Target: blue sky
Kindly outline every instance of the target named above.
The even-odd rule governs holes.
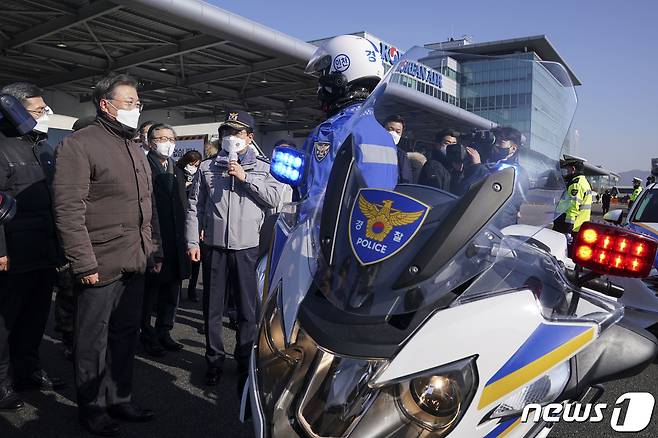
[[[484,0],[456,1],[359,1],[335,0],[319,2],[295,0],[230,2],[218,0],[206,0],[227,10],[304,40],[311,40],[334,35],[365,30],[402,48],[436,42],[466,34],[470,35],[478,42],[532,35],[545,34],[584,84],[578,88],[579,105],[574,125],[580,132],[580,154],[595,164],[601,164],[616,171],[650,168],[650,157],[658,157],[658,34],[658,0],[599,1],[589,0],[514,1],[510,0],[488,1]]]

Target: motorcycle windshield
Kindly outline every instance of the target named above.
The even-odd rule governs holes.
[[[303,202],[301,215],[312,224],[314,284],[310,293],[321,297],[342,313],[382,320],[449,305],[500,259],[501,244],[508,252],[525,243],[529,238],[504,238],[504,228],[519,223],[545,228],[556,216],[556,209],[565,187],[558,166],[578,100],[569,73],[561,64],[539,61],[533,53],[499,57],[479,57],[415,47],[406,52],[389,71],[342,132],[342,147],[337,153],[324,196]],[[399,116],[404,120],[404,140],[397,145],[383,124],[392,116]],[[418,184],[399,184],[402,169],[408,165],[421,169]],[[437,139],[437,134],[448,127],[465,134],[459,137],[451,133]],[[424,165],[420,153],[429,159]]]

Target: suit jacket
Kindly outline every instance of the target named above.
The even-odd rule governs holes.
[[[159,277],[160,281],[178,281],[189,277],[189,263],[186,256],[185,225],[185,218],[187,207],[187,198],[185,186],[186,178],[185,172],[176,166],[173,159],[168,158],[166,170],[155,152],[151,151],[147,156],[151,171],[153,185],[155,204],[158,214],[160,229],[160,237],[164,257],[163,264]]]

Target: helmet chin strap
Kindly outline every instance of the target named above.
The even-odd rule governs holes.
[[[322,102],[322,109],[330,116],[336,113],[346,106],[359,102],[365,101],[367,99],[371,92],[368,88],[358,88],[349,91],[346,95],[331,102],[326,101]]]

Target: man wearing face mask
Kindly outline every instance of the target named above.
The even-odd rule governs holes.
[[[405,120],[399,115],[391,115],[385,120],[383,125],[392,137],[396,147],[398,162],[398,183],[403,184],[409,184],[413,182],[411,165],[407,157],[407,153],[398,146],[404,132],[405,126]]]
[[[269,164],[266,159],[257,156],[252,147],[254,118],[244,111],[230,111],[220,129],[221,150],[216,157],[204,160],[194,178],[189,200],[186,224],[188,255],[193,263],[202,259],[204,292],[203,305],[206,334],[207,385],[216,386],[221,377],[225,355],[222,333],[222,323],[226,290],[231,289],[235,295],[238,313],[238,325],[235,357],[240,375],[238,386],[245,381],[251,347],[256,335],[256,310],[257,294],[256,261],[258,255],[259,233],[267,211],[277,206],[281,197],[282,187],[269,173]],[[203,245],[199,245],[199,236],[203,232]]]
[[[92,434],[110,436],[119,434],[118,420],[130,422],[143,422],[153,419],[153,412],[140,407],[132,401],[132,377],[135,348],[140,327],[145,271],[159,272],[162,265],[157,214],[152,198],[151,168],[144,154],[134,140],[142,107],[137,92],[137,81],[126,75],[104,77],[95,85],[93,98],[97,111],[96,122],[65,137],[57,150],[53,190],[56,227],[76,283],[76,313],[74,357],[77,398],[81,425]]]
[[[0,190],[15,198],[18,205],[16,215],[12,221],[0,226],[0,410],[21,408],[22,403],[13,391],[9,373],[10,363],[13,369],[13,385],[16,390],[37,389],[53,390],[65,386],[61,380],[48,376],[40,366],[39,349],[47,321],[56,275],[55,268],[64,264],[57,240],[52,212],[52,201],[50,192],[54,167],[53,151],[46,141],[48,115],[52,113],[44,101],[42,90],[30,83],[14,83],[4,87],[0,93],[13,96],[37,122],[31,133],[20,137],[12,137],[10,133],[0,132]]]
[[[452,145],[456,144],[460,134],[455,129],[445,129],[436,134],[435,140],[435,146],[431,153],[431,155],[421,170],[418,183],[424,185],[434,187],[445,191],[449,191],[451,182],[450,173],[451,164],[446,159],[448,145]]]
[[[147,353],[154,356],[161,356],[167,351],[180,351],[184,346],[173,340],[169,333],[173,329],[182,280],[189,277],[189,265],[186,255],[186,243],[184,238],[187,197],[185,189],[186,176],[183,170],[176,166],[172,157],[176,144],[176,134],[171,126],[155,122],[150,128],[147,135],[150,151],[147,156],[151,169],[154,196],[160,225],[160,238],[164,259],[160,272],[147,272],[143,311],[141,340]],[[151,310],[156,307],[156,320],[155,329],[151,324]]]
[[[496,143],[492,146],[491,153],[485,164],[491,174],[492,173],[509,166],[514,167],[516,171],[515,188],[512,198],[507,205],[497,216],[494,223],[498,228],[503,228],[506,226],[516,224],[521,216],[520,210],[522,206],[526,201],[526,194],[530,184],[527,173],[519,161],[519,157],[523,140],[523,135],[517,129],[510,127],[497,127],[492,130]],[[485,176],[478,174],[476,179],[480,180]]]

